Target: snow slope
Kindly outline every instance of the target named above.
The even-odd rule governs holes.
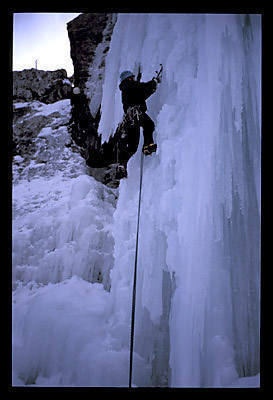
[[[113,253],[114,239],[112,231],[113,217],[118,191],[105,186],[90,176],[84,160],[73,146],[64,146],[71,141],[67,129],[67,124],[70,114],[69,100],[47,105],[38,102],[23,104],[15,104],[15,108],[29,106],[31,112],[26,114],[23,118],[32,118],[38,115],[49,116],[48,125],[38,132],[34,141],[38,149],[29,163],[20,156],[14,157],[12,198],[13,202],[12,217],[12,275],[13,285],[12,308],[12,386],[127,386],[129,357],[128,348],[123,345],[124,338],[116,338],[116,331],[111,319],[113,311],[111,296],[109,292],[111,287],[110,272],[114,263]],[[136,367],[138,371],[138,384],[149,384],[149,368],[140,356],[136,356]],[[41,154],[47,153],[47,162],[40,163]]]
[[[261,21],[259,15],[231,15],[119,14],[106,59],[102,104],[102,116],[99,129],[106,141],[122,117],[120,93],[118,88],[120,71],[135,68],[139,60],[143,67],[142,81],[150,80],[161,62],[164,66],[163,82],[147,103],[149,114],[156,123],[155,140],[158,144],[158,153],[144,160],[138,263],[135,348],[132,383],[137,386],[202,387],[259,387],[260,231],[261,64]],[[36,174],[29,181],[23,177],[13,187],[14,212],[13,217],[13,384],[47,386],[128,386],[128,374],[132,284],[135,253],[141,141],[138,151],[128,164],[128,178],[122,181],[118,193],[95,181],[81,166],[80,157],[71,160],[75,168],[69,177],[62,168],[52,175]],[[49,130],[42,132],[40,140],[48,140]]]
[[[13,292],[12,323],[13,346],[12,351],[13,385],[41,385],[52,386],[72,385],[114,386],[126,381],[127,373],[123,369],[120,375],[112,376],[110,372],[105,381],[105,369],[111,369],[112,364],[118,365],[128,358],[128,351],[119,352],[116,358],[114,350],[109,354],[107,350],[108,325],[107,320],[111,311],[111,304],[109,300],[110,280],[109,272],[113,265],[113,248],[114,242],[111,231],[112,216],[116,202],[117,191],[106,187],[88,175],[84,159],[71,147],[60,146],[60,139],[68,139],[67,125],[60,125],[57,129],[52,126],[58,122],[69,119],[70,105],[68,100],[46,105],[37,102],[27,104],[33,113],[27,114],[23,118],[30,118],[40,115],[49,116],[55,112],[55,120],[49,119],[49,124],[39,132],[35,140],[37,150],[30,163],[26,164],[24,157],[18,156],[14,157],[13,172],[13,213],[12,239]],[[42,163],[36,160],[46,150],[48,154],[47,163]],[[105,366],[105,351],[110,365]],[[14,107],[26,106],[18,104]]]

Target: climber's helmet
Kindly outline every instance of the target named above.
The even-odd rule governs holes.
[[[78,87],[74,87],[73,89],[73,93],[76,95],[80,94],[81,91],[80,90]]]
[[[120,82],[121,82],[126,79],[130,77],[134,77],[134,74],[130,71],[123,71],[120,75]]]

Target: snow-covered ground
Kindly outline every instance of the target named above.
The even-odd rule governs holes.
[[[27,114],[24,118],[55,113],[60,114],[37,134],[37,154],[45,145],[51,156],[46,163],[38,163],[35,156],[26,166],[22,156],[15,156],[13,168],[15,182],[13,186],[13,248],[13,384],[59,385],[110,386],[127,385],[126,368],[119,368],[119,363],[126,364],[128,356],[128,350],[116,353],[114,348],[109,347],[109,318],[111,314],[110,287],[110,271],[113,265],[113,249],[114,241],[111,232],[112,217],[116,201],[117,190],[106,187],[87,174],[85,163],[81,156],[70,147],[61,146],[56,137],[68,135],[66,125],[59,126],[57,130],[52,127],[58,118],[69,117],[70,108],[68,100],[48,105],[38,103],[28,104],[17,103],[15,107],[31,106],[32,114]],[[113,365],[122,372],[114,375],[110,373]]]
[[[14,186],[13,265],[14,290],[13,295],[13,365],[14,369],[13,384],[18,385],[30,384],[52,386],[127,386],[128,349],[122,347],[121,339],[111,335],[115,325],[111,322],[113,304],[110,292],[110,271],[113,266],[113,237],[111,233],[111,227],[115,193],[85,174],[65,180],[63,176],[59,174],[51,178],[37,178],[29,182],[23,181]],[[140,382],[148,382],[145,373],[146,368],[139,357]]]
[[[174,15],[170,14],[136,15],[120,14],[117,20],[106,59],[100,130],[105,140],[123,116],[118,86],[120,71],[132,68],[140,61],[143,67],[143,81],[151,79],[160,62],[164,65],[163,82],[148,102],[149,114],[156,123],[155,139],[158,144],[157,154],[144,159],[143,192],[141,210],[136,315],[135,351],[133,369],[133,384],[137,386],[202,387],[259,387],[260,193],[260,148],[261,102],[260,96],[261,28],[259,15]],[[140,156],[140,149],[128,163],[128,178],[122,181],[119,190],[107,188],[90,176],[79,153],[56,138],[69,135],[64,124],[53,130],[50,124],[36,135],[38,154],[27,166],[19,155],[14,163],[13,212],[13,385],[66,386],[128,386],[128,375],[132,284],[135,252]],[[47,116],[58,111],[57,119],[69,114],[69,103],[60,102],[49,105],[36,104],[35,112]],[[47,162],[38,162],[41,152],[47,150]]]

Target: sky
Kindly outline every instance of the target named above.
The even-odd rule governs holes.
[[[54,70],[63,68],[67,71],[67,75],[70,76],[74,73],[73,64],[70,55],[70,44],[67,31],[66,23],[77,17],[81,13],[14,13],[13,38],[13,48],[12,67],[13,71],[19,71],[25,69],[35,68],[35,62],[37,59],[37,68],[43,70]]]

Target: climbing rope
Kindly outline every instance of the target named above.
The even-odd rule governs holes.
[[[131,326],[130,352],[130,356],[129,377],[129,388],[131,388],[132,380],[133,355],[134,341],[134,337],[135,315],[136,293],[137,270],[138,253],[139,231],[140,214],[141,208],[141,201],[142,185],[143,169],[143,165],[144,155],[142,151],[141,154],[140,177],[139,193],[138,210],[137,226],[136,241],[135,257],[134,274],[133,286],[132,303]]]
[[[135,315],[136,295],[137,268],[138,256],[139,231],[139,227],[141,206],[142,183],[143,171],[144,155],[142,151],[141,154],[140,177],[139,191],[138,210],[137,224],[136,241],[135,257],[134,274],[133,286],[132,301],[131,326],[130,351],[129,379],[129,388],[133,387],[132,386],[132,378],[133,362],[134,340]],[[125,118],[127,117],[133,124],[137,121],[139,124],[139,117],[140,111],[139,106],[129,107],[129,112]],[[157,76],[155,78],[159,84],[162,78],[163,66],[164,65],[160,64],[160,70],[156,72]],[[138,72],[137,81],[140,82],[141,78],[141,63],[138,67]]]

